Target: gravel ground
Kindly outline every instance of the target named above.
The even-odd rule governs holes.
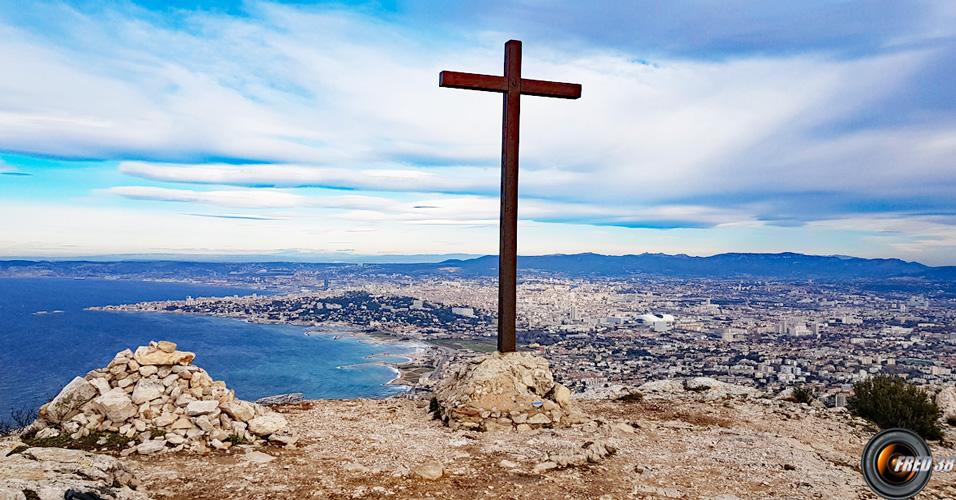
[[[128,458],[127,463],[144,485],[141,490],[156,498],[194,499],[277,498],[612,498],[874,498],[864,484],[857,466],[862,448],[875,430],[848,415],[792,403],[751,398],[731,398],[717,401],[675,399],[638,402],[582,401],[577,404],[598,422],[569,429],[545,429],[524,433],[481,433],[453,431],[430,419],[425,403],[400,399],[307,402],[280,408],[302,438],[295,448],[235,449],[203,456],[176,454]],[[617,450],[600,462],[546,470],[540,464],[577,452],[594,440]],[[956,473],[935,475],[921,498],[956,498]],[[954,449],[935,447],[936,455],[956,455]],[[436,475],[440,466],[441,478],[424,479]]]

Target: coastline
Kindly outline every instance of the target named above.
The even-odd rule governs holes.
[[[319,325],[296,321],[285,321],[225,315],[205,314],[178,311],[121,309],[116,305],[86,307],[87,311],[118,313],[149,313],[172,314],[237,320],[255,324],[297,326],[305,329],[303,333],[309,336],[315,335],[330,336],[347,336],[364,343],[378,346],[396,345],[412,348],[414,352],[402,353],[383,351],[365,357],[373,364],[386,367],[393,371],[394,376],[383,385],[404,388],[401,394],[411,390],[425,371],[419,364],[425,359],[424,351],[431,347],[428,343],[419,340],[399,338],[390,331],[379,329],[370,332],[367,327],[340,322],[330,322]],[[406,361],[397,362],[383,361],[373,361],[375,357],[402,358]]]

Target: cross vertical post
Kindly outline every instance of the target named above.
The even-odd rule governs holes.
[[[518,171],[520,101],[521,83],[521,41],[512,40],[505,43],[504,77],[507,82],[508,90],[503,95],[503,107],[501,181],[499,239],[498,337],[497,343],[499,352],[514,352],[516,348],[516,285],[517,239]]]
[[[441,71],[439,79],[439,87],[497,92],[503,94],[501,175],[499,243],[498,343],[498,351],[503,353],[516,351],[516,292],[518,179],[520,98],[522,94],[556,98],[576,99],[581,96],[581,84],[525,79],[521,76],[522,44],[517,40],[509,40],[505,45],[504,76],[497,76],[448,71]]]

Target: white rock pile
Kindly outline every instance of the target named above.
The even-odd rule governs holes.
[[[237,442],[293,445],[297,439],[283,416],[262,405],[236,399],[233,391],[228,389],[224,381],[214,381],[206,371],[192,364],[195,353],[178,351],[175,343],[159,340],[137,348],[134,353],[128,349],[116,354],[107,367],[91,371],[84,377],[76,377],[51,401],[40,408],[38,419],[26,430],[37,438],[54,438],[65,432],[74,441],[99,432],[117,433],[129,440],[124,454],[134,453],[147,454],[169,451],[207,452],[210,448],[227,449]]]
[[[436,385],[434,392],[437,413],[450,427],[486,431],[527,431],[535,428],[567,426],[586,422],[587,418],[580,412],[572,408],[570,390],[564,386],[555,382],[547,360],[527,353],[496,353],[470,359],[450,368]]]

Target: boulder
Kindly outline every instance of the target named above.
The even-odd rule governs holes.
[[[139,484],[132,471],[116,458],[81,451],[58,448],[30,448],[17,453],[0,453],[0,498],[27,498],[60,499],[65,498],[67,490],[94,491],[102,497],[129,500],[146,500],[147,496],[134,490]],[[27,497],[24,492],[28,492],[37,496]]]
[[[157,399],[164,395],[165,387],[161,382],[153,379],[143,378],[138,381],[135,386],[131,396],[132,402],[138,405]]]
[[[284,430],[288,427],[288,422],[283,416],[277,413],[271,413],[251,419],[248,423],[248,427],[249,431],[258,436],[268,436],[277,432]]]
[[[172,342],[168,341],[161,340],[161,341],[156,342],[156,347],[161,351],[168,353],[174,353],[177,348],[177,344]]]
[[[432,481],[440,478],[443,476],[444,472],[443,466],[439,463],[435,462],[427,462],[416,466],[411,471],[413,475],[421,479]]]
[[[181,351],[167,352],[153,346],[141,346],[134,352],[134,359],[142,366],[155,365],[159,366],[180,365],[187,365],[191,363],[195,357],[194,353]]]
[[[218,401],[212,400],[208,401],[198,400],[189,403],[186,407],[186,414],[191,417],[203,415],[207,415],[215,411],[219,406]]]
[[[571,394],[570,390],[566,387],[560,384],[555,384],[555,385],[552,391],[554,401],[558,403],[563,409],[569,406],[571,402]]]
[[[525,423],[532,425],[545,425],[551,423],[551,419],[547,416],[541,413],[530,416]]]
[[[258,451],[252,451],[246,453],[243,458],[246,462],[254,464],[264,464],[275,460],[275,457]]]
[[[247,422],[255,417],[255,408],[249,403],[238,400],[233,400],[221,405],[224,412],[233,418],[242,422]]]
[[[298,403],[304,400],[304,393],[288,393],[286,394],[282,394],[264,397],[256,400],[256,403],[262,405],[278,405]]]
[[[564,386],[555,382],[547,360],[529,353],[493,353],[454,365],[441,375],[434,391],[440,417],[451,427],[485,430],[523,430],[542,425],[571,425],[571,421],[561,424],[564,416],[572,411],[570,390]]]
[[[41,415],[48,420],[55,423],[67,420],[80,412],[81,407],[99,394],[99,392],[95,386],[83,378],[79,377],[75,377],[72,381],[67,384],[57,395],[54,399],[45,405],[41,410]]]
[[[139,374],[143,377],[148,377],[157,373],[159,369],[154,365],[147,365],[145,366],[140,366],[138,369]]]
[[[153,454],[165,450],[166,444],[166,440],[150,440],[144,442],[136,447],[136,451],[138,454],[145,455]]]
[[[95,377],[88,380],[97,390],[100,395],[104,394],[110,390],[111,388],[109,384],[106,380],[102,378]]]
[[[115,423],[121,423],[137,414],[137,408],[123,389],[115,388],[102,395],[94,399],[93,403],[96,409],[109,420]]]

